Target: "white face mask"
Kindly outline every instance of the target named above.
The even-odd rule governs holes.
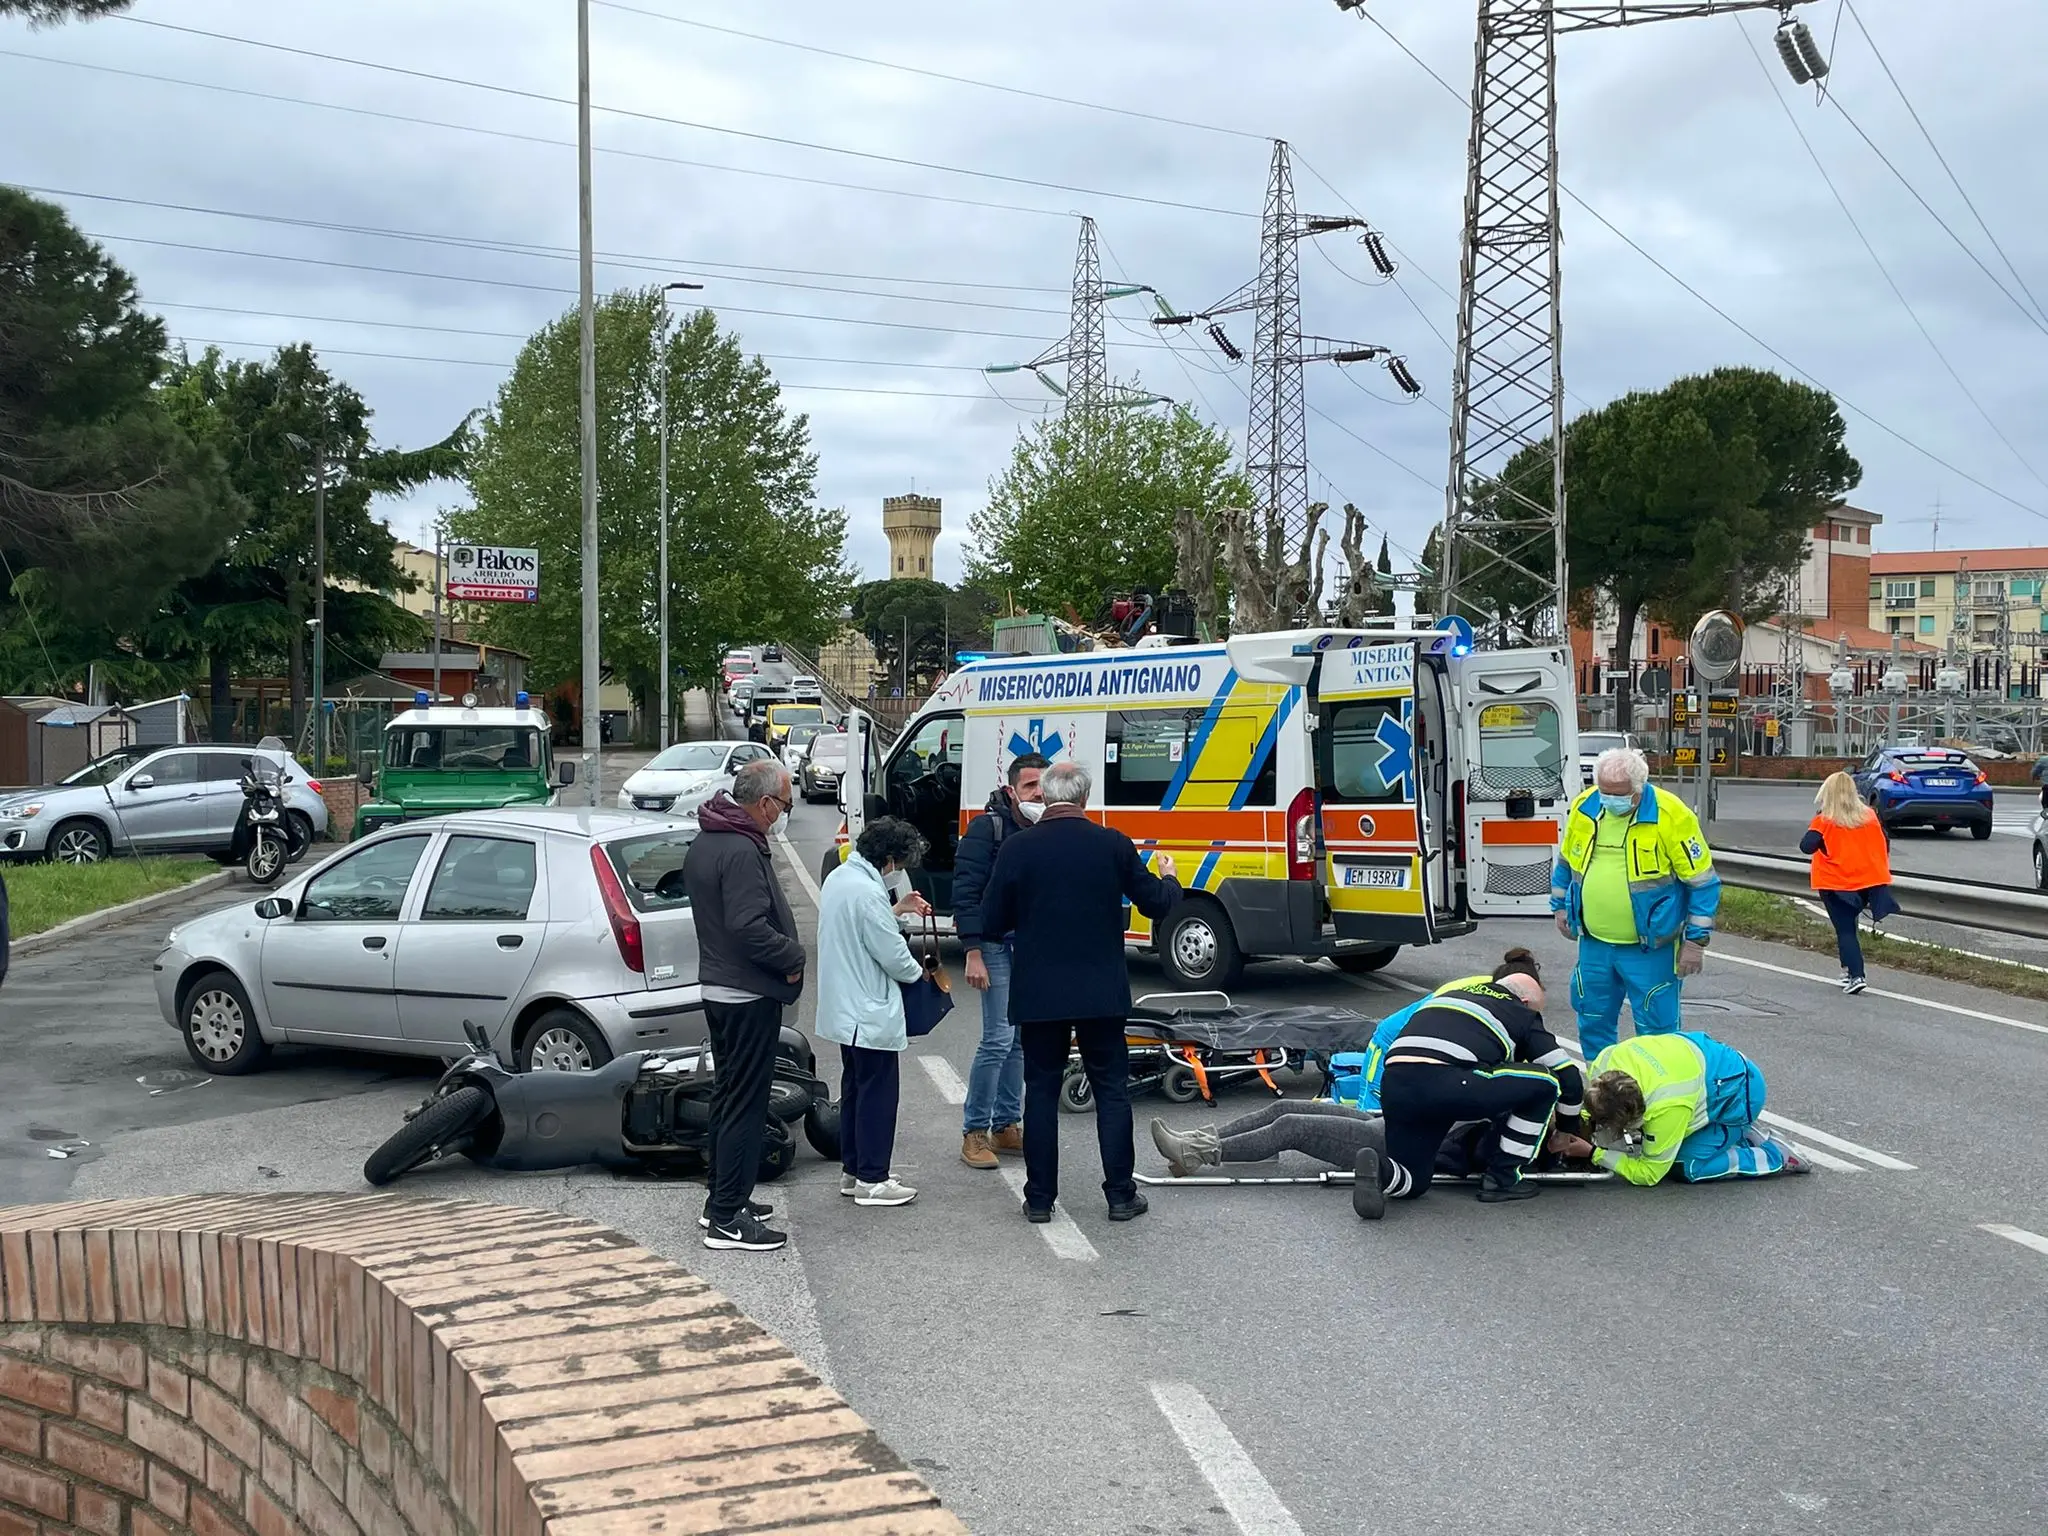
[[[883,876],[885,886],[892,897],[899,901],[912,893],[913,885],[906,871],[896,870]]]
[[[1020,817],[1028,823],[1037,822],[1043,814],[1045,807],[1042,802],[1029,802],[1021,801],[1016,804],[1016,809]]]
[[[780,813],[770,829],[771,833],[778,837],[785,837],[787,833],[787,828],[790,818],[790,813],[786,809]]]

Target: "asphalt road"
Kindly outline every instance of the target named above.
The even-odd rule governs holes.
[[[1779,1131],[1828,1160],[1815,1177],[1712,1187],[1559,1189],[1520,1206],[1485,1207],[1450,1189],[1362,1225],[1337,1188],[1155,1188],[1151,1215],[1124,1227],[1105,1221],[1089,1121],[1063,1118],[1066,1223],[1024,1224],[1010,1178],[960,1164],[957,1100],[978,1033],[977,998],[955,977],[961,1009],[905,1060],[896,1172],[924,1193],[907,1209],[865,1212],[836,1197],[837,1169],[809,1156],[768,1192],[794,1240],[777,1256],[706,1254],[694,1242],[698,1191],[581,1172],[508,1178],[457,1165],[411,1178],[413,1189],[549,1205],[602,1219],[701,1272],[807,1355],[980,1533],[1533,1533],[2030,1533],[2046,1528],[2048,1197],[2039,1106],[2048,1096],[2048,1009],[1945,984],[1876,972],[1864,997],[1842,998],[1814,956],[1724,939],[1688,992],[1689,1018],[1762,1062]],[[0,1198],[189,1190],[357,1189],[357,1168],[426,1085],[423,1068],[281,1052],[268,1072],[150,1098],[135,1076],[188,1065],[147,990],[159,918],[67,950],[24,957],[0,994],[0,1045],[17,1071],[0,1123]],[[1562,978],[1571,956],[1545,923],[1501,923],[1358,980],[1294,961],[1254,967],[1239,1000],[1327,1004],[1375,1015],[1525,942]],[[801,915],[835,817],[798,806],[786,882]],[[89,1162],[46,1160],[31,1125],[90,1137]],[[1147,1115],[1199,1124],[1209,1110],[1140,1102],[1140,1171],[1163,1171],[1142,1138]],[[1157,964],[1136,958],[1134,989],[1160,986]],[[1260,1090],[1234,1089],[1221,1113],[1255,1107]]]
[[[1894,872],[2032,888],[2031,827],[2040,805],[2037,791],[2004,790],[1996,794],[1993,837],[1980,842],[1966,832],[1939,832],[1903,827],[1892,836],[1891,855]],[[1718,814],[1710,830],[1713,846],[1764,853],[1797,855],[1799,839],[1811,818],[1815,785],[1739,783],[1721,786],[1717,800]],[[1680,790],[1691,803],[1690,790]]]

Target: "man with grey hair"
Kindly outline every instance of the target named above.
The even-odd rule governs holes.
[[[982,932],[1013,933],[1014,961],[1010,1007],[1024,1053],[1024,1215],[1035,1224],[1050,1221],[1058,1184],[1058,1098],[1070,1051],[1077,1044],[1093,1095],[1109,1220],[1126,1221],[1144,1213],[1148,1204],[1136,1188],[1126,1026],[1131,1000],[1125,958],[1126,902],[1158,924],[1181,897],[1173,859],[1162,851],[1153,856],[1153,871],[1127,835],[1090,820],[1085,812],[1092,781],[1083,765],[1064,759],[1046,768],[1039,782],[1045,808],[1039,822],[1004,839],[981,899]]]
[[[1618,1041],[1620,1008],[1627,1001],[1637,1036],[1679,1031],[1682,978],[1700,971],[1719,905],[1721,884],[1696,816],[1677,796],[1650,785],[1647,759],[1631,748],[1604,751],[1595,763],[1595,784],[1576,799],[1568,816],[1553,869],[1551,905],[1559,933],[1579,943],[1578,962],[1571,984],[1581,1046],[1588,1061]]]
[[[718,792],[698,813],[699,833],[684,859],[683,880],[692,910],[700,956],[699,975],[714,1062],[709,1197],[699,1223],[706,1248],[769,1252],[784,1245],[787,1236],[765,1225],[772,1208],[753,1202],[784,1007],[800,996],[806,961],[793,915],[774,870],[768,834],[791,809],[791,782],[786,768],[774,760],[757,760],[738,769],[731,792]]]

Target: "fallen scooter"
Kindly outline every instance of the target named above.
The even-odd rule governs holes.
[[[628,1053],[591,1072],[512,1072],[500,1062],[481,1027],[464,1021],[473,1052],[451,1065],[429,1097],[406,1116],[406,1124],[371,1155],[362,1170],[367,1182],[378,1187],[440,1158],[462,1155],[483,1167],[516,1171],[537,1171],[595,1164],[669,1178],[703,1172],[711,1123],[712,1055],[708,1046]],[[794,1125],[801,1120],[805,1138],[820,1156],[836,1162],[840,1155],[838,1105],[817,1073],[811,1043],[801,1032],[785,1025],[779,1041],[758,1179],[772,1182],[795,1164]]]

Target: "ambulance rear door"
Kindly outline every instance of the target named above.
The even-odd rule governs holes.
[[[1566,769],[1576,778],[1576,700],[1573,675],[1562,653],[1543,649],[1470,653],[1451,662],[1462,759],[1461,813],[1468,907],[1475,916],[1539,916],[1548,914],[1551,869],[1571,798]]]
[[[1322,650],[1311,687],[1315,710],[1314,787],[1318,806],[1324,881],[1337,937],[1405,945],[1434,943],[1436,931],[1424,878],[1425,837],[1417,755],[1417,655],[1414,641],[1379,643],[1355,638]]]

